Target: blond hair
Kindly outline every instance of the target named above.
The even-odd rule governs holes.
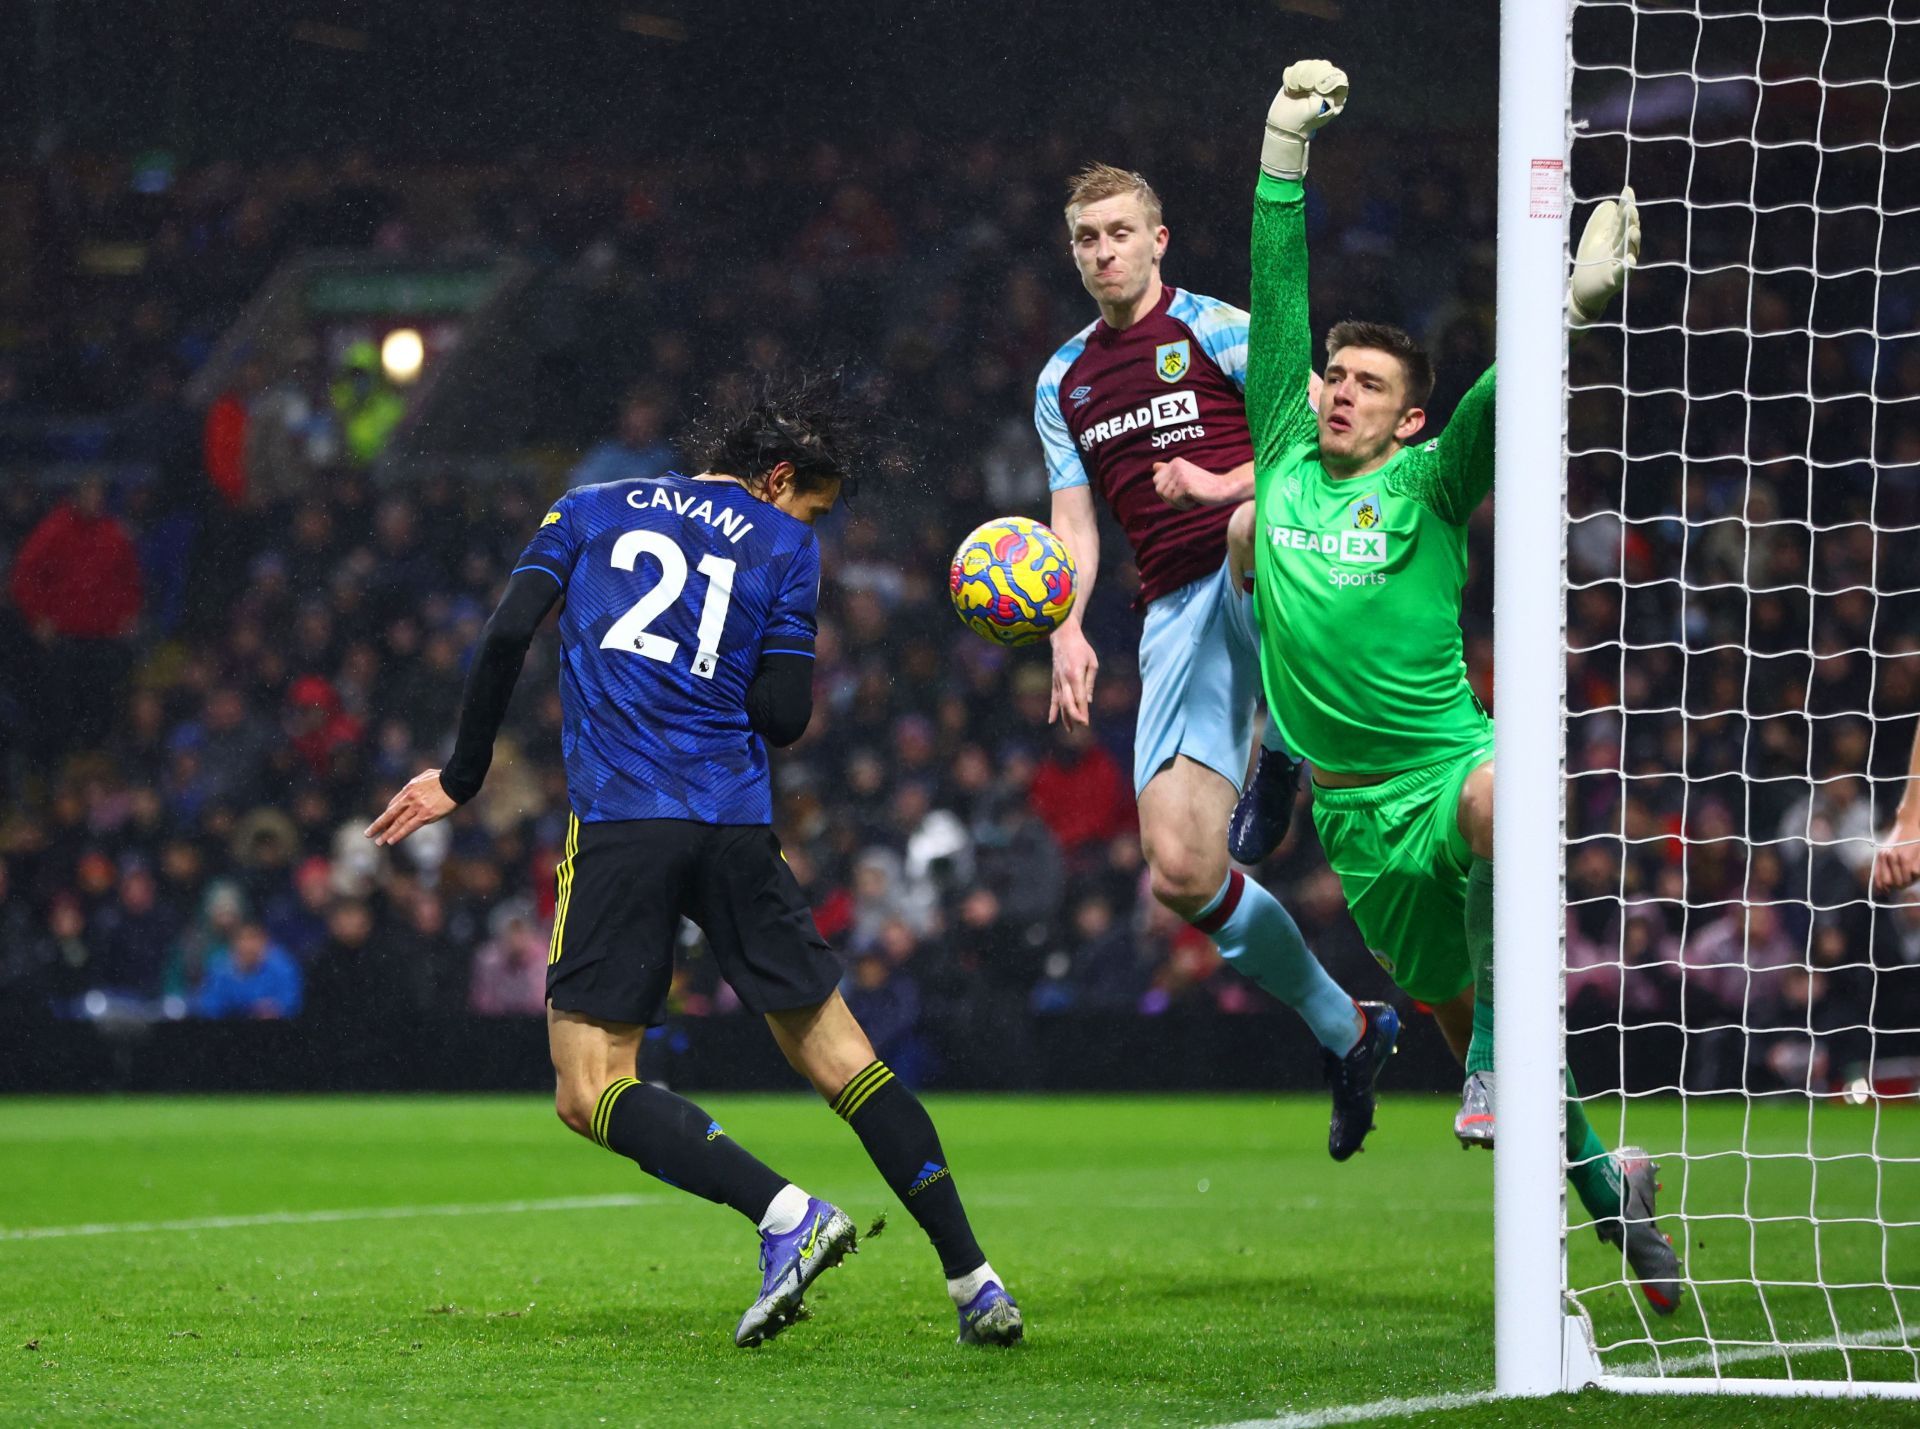
[[[1161,201],[1149,182],[1139,173],[1100,163],[1091,163],[1068,179],[1068,201],[1064,212],[1070,230],[1081,208],[1109,198],[1125,195],[1137,196],[1143,206],[1150,227],[1158,228],[1162,221]]]

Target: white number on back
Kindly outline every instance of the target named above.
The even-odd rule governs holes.
[[[679,598],[688,578],[688,561],[680,546],[668,536],[648,529],[626,532],[615,543],[610,556],[612,566],[632,573],[641,554],[651,556],[661,567],[660,581],[608,628],[600,648],[633,652],[650,659],[670,664],[679,652],[678,642],[648,631],[648,627]],[[731,599],[736,561],[709,554],[702,557],[697,568],[709,581],[697,628],[697,647],[692,666],[695,676],[711,680],[716,670],[719,645]]]

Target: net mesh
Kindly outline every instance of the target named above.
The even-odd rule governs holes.
[[[1660,1222],[1683,1255],[1686,1303],[1669,1319],[1651,1313],[1620,1250],[1600,1243],[1577,1197],[1568,1196],[1568,1293],[1591,1318],[1603,1366],[1612,1373],[1920,1383],[1920,903],[1871,893],[1876,845],[1902,793],[1920,698],[1920,5],[1911,0],[1574,0],[1570,79],[1572,233],[1597,201],[1632,186],[1642,211],[1644,255],[1621,306],[1573,344],[1569,359],[1565,869],[1567,1048],[1582,1104],[1603,1138],[1644,1147],[1661,1168]]]

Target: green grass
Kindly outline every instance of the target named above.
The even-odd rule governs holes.
[[[1367,1401],[1486,1389],[1491,1383],[1491,1158],[1456,1150],[1444,1099],[1393,1097],[1366,1154],[1344,1167],[1324,1157],[1324,1105],[1316,1098],[937,1098],[931,1102],[982,1241],[1028,1312],[1029,1343],[1012,1353],[960,1349],[933,1254],[829,1112],[802,1097],[705,1098],[743,1144],[866,1223],[884,1209],[891,1225],[809,1297],[816,1316],[759,1351],[734,1350],[729,1332],[756,1284],[754,1235],[730,1213],[676,1193],[563,1131],[542,1098],[0,1100],[0,1227],[19,1228],[632,1194],[640,1205],[27,1238],[0,1229],[0,1422],[544,1424],[866,1423],[881,1419],[1208,1425]],[[1525,1404],[1485,1404],[1398,1420],[1434,1424],[1913,1424],[1920,1407],[1585,1396]],[[1877,1183],[1871,1161],[1825,1162],[1816,1188],[1805,1163],[1763,1163],[1750,1188],[1738,1163],[1669,1164],[1663,1209],[1693,1210],[1870,1212]],[[1813,1264],[1809,1228],[1690,1222],[1688,1260],[1696,1276],[1789,1275]],[[1617,1262],[1584,1230],[1573,1239],[1572,1269],[1606,1341],[1646,1334]],[[1871,1276],[1920,1281],[1920,1243],[1853,1227],[1819,1244],[1827,1279]],[[1753,1287],[1724,1286],[1702,1297],[1717,1335],[1751,1334],[1764,1323]],[[1819,1112],[1817,1149],[1828,1155],[1865,1146],[1875,1114],[1837,1107]],[[1894,1318],[1885,1290],[1837,1296],[1847,1333],[1884,1331]],[[1782,1328],[1831,1331],[1821,1295],[1779,1292],[1769,1304]],[[1737,1109],[1692,1110],[1689,1148],[1739,1145]],[[1758,1114],[1752,1144],[1805,1149],[1805,1109]],[[1656,1150],[1679,1144],[1678,1108],[1636,1106],[1629,1131]],[[1888,1111],[1878,1120],[1881,1155],[1920,1155],[1920,1117]],[[1856,1354],[1855,1373],[1913,1377],[1907,1353]],[[1920,1188],[1881,1177],[1882,1202],[1912,1219]],[[1701,1312],[1692,1303],[1657,1333],[1698,1341]],[[1832,1353],[1795,1362],[1798,1372],[1835,1372]],[[1777,1361],[1741,1364],[1738,1374],[1780,1375]],[[1618,1112],[1601,1108],[1595,1123],[1612,1136]]]

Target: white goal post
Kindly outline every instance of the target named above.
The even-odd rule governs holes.
[[[1920,1397],[1920,915],[1869,891],[1874,848],[1900,794],[1920,691],[1920,10],[1914,0],[1502,0],[1498,212],[1498,407],[1495,517],[1497,1117],[1495,1184],[1496,1389],[1507,1396],[1573,1391]],[[1675,1315],[1656,1316],[1565,1182],[1569,1096],[1609,1146],[1641,1145],[1661,1167],[1659,1223],[1680,1250],[1684,1296]],[[1632,186],[1639,200],[1645,249],[1623,301],[1570,348],[1563,307],[1571,244],[1595,204]]]

